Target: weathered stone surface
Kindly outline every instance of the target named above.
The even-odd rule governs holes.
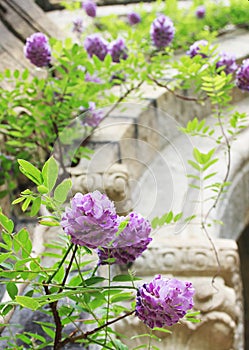
[[[78,168],[72,168],[69,170],[72,176],[73,185],[72,189],[73,193],[80,192],[85,194],[92,191],[97,190],[104,192],[109,196],[109,198],[115,202],[116,209],[118,213],[124,215],[131,211],[133,204],[131,198],[131,192],[127,167],[121,164],[115,164],[103,172],[88,172],[82,171]]]
[[[182,322],[170,328],[174,335],[158,334],[162,339],[161,343],[152,342],[161,349],[172,348],[191,350],[197,350],[202,349],[243,350],[242,336],[243,332],[243,310],[242,289],[240,279],[239,260],[236,243],[230,240],[215,240],[214,243],[218,252],[220,261],[220,267],[218,266],[213,249],[200,239],[182,239],[173,235],[168,235],[166,229],[162,229],[157,235],[147,251],[132,265],[138,275],[142,275],[145,282],[152,279],[154,274],[161,274],[167,277],[176,277],[183,280],[191,280],[196,289],[195,300],[195,309],[200,311],[201,323]],[[146,338],[139,338],[130,342],[129,338],[138,334],[148,333],[148,328],[140,321],[135,318],[129,318],[114,328],[119,332],[123,332],[128,336],[128,340],[123,340],[129,347],[146,343]],[[219,272],[219,277],[214,278],[214,284],[211,279]],[[159,233],[163,236],[159,239]]]

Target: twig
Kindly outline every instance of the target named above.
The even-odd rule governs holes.
[[[101,326],[98,327],[93,329],[93,330],[86,332],[78,336],[73,337],[69,337],[63,340],[59,345],[61,346],[56,349],[60,349],[64,346],[69,343],[74,343],[79,340],[86,339],[87,339],[88,336],[93,334],[108,326],[117,322],[131,315],[136,311],[134,310],[131,311],[111,321],[109,321]]]
[[[104,116],[102,119],[103,120],[109,116],[110,114],[118,105],[119,104],[133,91],[134,91],[140,88],[144,82],[145,81],[140,81],[137,85],[132,87],[129,89],[121,96],[119,98],[112,107]],[[96,128],[95,126],[94,130]]]
[[[214,276],[212,278],[212,286],[216,289],[217,289],[214,284],[215,284],[215,280],[216,278],[219,274],[221,269],[221,265],[218,254],[217,250],[213,241],[206,228],[207,221],[209,216],[214,209],[215,209],[220,198],[223,192],[223,187],[222,184],[217,195],[214,202],[207,212],[202,222],[202,228],[204,231],[214,251],[214,252],[218,267],[216,272]],[[218,111],[217,116],[222,135],[223,135],[227,149],[227,166],[225,176],[223,180],[223,185],[227,182],[230,171],[231,163],[231,149],[230,145],[229,140],[224,130],[222,122],[220,116],[220,111]]]
[[[47,285],[50,284],[50,283],[54,277],[58,272],[60,268],[64,263],[69,253],[73,247],[74,245],[74,243],[71,243],[71,244],[64,255],[58,266],[56,271],[50,276],[46,283]]]
[[[56,328],[55,333],[54,345],[53,349],[55,350],[60,349],[60,346],[59,346],[61,339],[62,335],[62,331],[63,327],[61,321],[57,308],[58,301],[53,301],[55,302],[49,302],[49,305],[51,309],[53,316]],[[48,296],[51,294],[49,290],[48,286],[44,286],[44,289],[46,293]]]
[[[227,167],[225,176],[223,182],[223,184],[227,182],[230,171],[231,163],[231,149],[229,141],[227,136],[225,133],[220,117],[220,112],[217,117],[218,117],[219,126],[220,126],[222,133],[223,136],[225,140],[225,142],[227,149]],[[216,198],[212,206],[211,206],[206,214],[204,221],[206,222],[212,210],[216,208],[218,202],[223,192],[223,188],[221,185],[221,188],[220,188]]]
[[[207,95],[206,97],[201,99],[194,97],[188,97],[177,93],[173,90],[171,89],[166,85],[161,83],[157,80],[156,79],[151,77],[152,76],[148,76],[148,78],[152,81],[158,86],[164,88],[169,92],[174,95],[174,96],[178,98],[187,101],[202,102],[208,99]]]
[[[65,275],[61,284],[61,289],[60,287],[59,294],[62,291],[67,279],[69,273],[72,266],[73,261],[75,257],[78,247],[76,244],[72,255],[68,266],[66,270]]]

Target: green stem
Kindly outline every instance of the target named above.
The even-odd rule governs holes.
[[[61,286],[62,286],[59,291],[60,292],[62,291],[65,284],[71,268],[72,266],[73,261],[75,258],[75,257],[78,247],[76,244],[71,258],[68,266],[66,270],[65,275],[62,282]]]
[[[71,243],[71,244],[65,253],[62,259],[59,264],[57,269],[49,278],[46,283],[46,284],[50,284],[50,283],[53,279],[60,269],[61,267],[64,263],[67,257],[74,245],[74,243]]]
[[[135,313],[135,310],[133,310],[119,317],[92,330],[77,336],[73,337],[69,337],[65,339],[60,343],[61,347],[62,347],[69,343],[74,343],[79,340],[84,339],[88,339],[89,336],[109,326],[110,325],[115,323]],[[101,344],[102,346],[104,345],[102,344]],[[107,348],[106,346],[105,348]]]
[[[108,264],[108,287],[107,304],[106,320],[106,324],[108,324],[109,319],[110,303],[110,291],[111,281],[111,277],[110,264]],[[105,345],[107,341],[108,331],[106,326],[105,331],[105,343],[104,341]]]
[[[151,338],[152,334],[152,329],[150,329],[150,334],[149,341],[148,345],[147,350],[151,350],[151,344],[152,336]]]

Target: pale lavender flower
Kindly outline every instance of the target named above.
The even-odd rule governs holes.
[[[106,264],[106,260],[110,258],[114,258],[116,260],[112,263],[121,264],[126,264],[134,261],[146,250],[149,243],[150,243],[153,238],[149,237],[151,230],[151,226],[148,220],[147,220],[141,215],[137,213],[132,212],[126,217],[120,217],[120,224],[128,219],[128,224],[115,239],[112,243],[111,247],[107,248],[101,248],[97,251],[99,258],[99,264]]]
[[[78,18],[74,20],[73,23],[73,27],[72,31],[78,34],[82,34],[83,30],[84,30],[83,26],[83,22],[81,18]]]
[[[201,19],[205,17],[206,11],[206,10],[205,6],[201,5],[199,6],[198,6],[195,13],[197,18]]]
[[[216,68],[218,68],[223,66],[223,69],[226,74],[230,74],[234,73],[237,69],[238,67],[236,63],[236,60],[234,55],[231,55],[225,52],[223,52],[219,55],[220,57],[220,58],[218,62],[216,64]]]
[[[82,3],[82,7],[85,11],[88,16],[92,17],[96,17],[97,7],[94,1],[92,0],[86,0]]]
[[[109,44],[108,51],[112,57],[113,62],[117,62],[116,63],[120,62],[121,59],[126,60],[128,56],[127,52],[128,50],[125,44],[125,42],[123,38],[119,38]]]
[[[190,47],[186,54],[190,56],[192,58],[196,56],[197,55],[199,55],[204,58],[207,58],[207,55],[203,54],[201,51],[202,47],[209,45],[207,44],[209,43],[205,40],[201,40],[197,41],[193,44]]]
[[[99,83],[99,84],[101,83],[101,79],[94,74],[92,75],[91,76],[89,72],[86,72],[85,77],[85,81],[88,82]]]
[[[49,44],[48,39],[45,34],[38,32],[31,35],[31,36],[26,39],[26,43],[24,47],[24,53],[26,58],[30,60],[31,63],[38,67],[43,67],[48,66],[51,60],[51,49]]]
[[[239,68],[236,74],[236,85],[242,90],[249,91],[249,59],[244,59],[246,60],[243,60],[242,64]]]
[[[105,194],[101,194],[99,191],[95,191],[87,194],[76,193],[71,202],[71,207],[67,207],[61,221],[61,225],[66,234],[71,235],[71,241],[75,244],[92,248],[97,248],[98,246],[105,247],[113,240],[118,229],[117,216],[113,203]]]
[[[108,51],[108,42],[104,39],[98,34],[92,34],[85,38],[84,46],[90,57],[91,57],[94,55],[98,57],[101,61],[103,61]]]
[[[138,289],[136,301],[136,314],[149,328],[171,326],[177,322],[186,315],[187,311],[193,307],[193,296],[195,292],[191,282],[183,282],[175,278],[170,279],[161,277],[161,275],[157,275],[150,283],[147,283]]]
[[[83,121],[82,120],[83,125],[87,125],[93,127],[94,127],[98,126],[104,115],[102,110],[100,109],[96,109],[96,106],[94,102],[89,102],[89,107],[87,110],[83,110],[80,106],[80,110],[83,111],[87,112],[85,113]]]
[[[160,49],[163,48],[167,47],[171,42],[172,41],[174,36],[175,30],[172,20],[170,18],[163,15],[160,15],[159,17],[154,20],[151,26],[150,31],[151,38],[155,46]]]
[[[140,23],[141,21],[141,17],[138,13],[134,12],[132,12],[128,14],[128,20],[130,25],[134,25]]]

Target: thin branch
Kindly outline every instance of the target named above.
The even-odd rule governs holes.
[[[218,111],[217,116],[222,135],[223,135],[227,149],[227,166],[225,176],[222,184],[216,197],[214,202],[207,212],[201,224],[204,231],[213,249],[217,263],[218,267],[216,273],[212,278],[212,282],[211,282],[214,288],[217,289],[214,284],[215,284],[215,280],[218,275],[219,275],[221,268],[221,264],[219,259],[218,252],[213,241],[213,240],[209,234],[206,227],[207,223],[207,221],[211,213],[216,207],[219,200],[223,192],[223,186],[227,181],[229,176],[231,164],[231,149],[230,145],[229,140],[224,130],[220,115],[221,113],[222,112]]]
[[[223,180],[223,184],[227,182],[230,171],[231,165],[231,148],[227,135],[226,135],[221,121],[220,114],[219,112],[218,116],[218,120],[220,128],[221,128],[222,134],[225,140],[225,142],[227,149],[227,167],[225,176]],[[216,198],[212,206],[211,206],[206,214],[204,221],[206,222],[212,210],[216,208],[218,202],[223,192],[223,186],[220,187],[222,188],[220,188]]]
[[[63,327],[59,314],[57,308],[58,301],[53,301],[55,302],[49,302],[49,305],[51,309],[53,316],[56,328],[55,333],[54,345],[53,349],[56,350],[60,349],[60,343],[62,335],[62,331]],[[48,287],[44,285],[44,289],[46,293],[48,296],[51,294]]]
[[[61,287],[58,293],[59,293],[63,290],[63,286],[64,287],[68,276],[71,268],[72,266],[73,261],[75,257],[78,247],[76,244],[72,255],[68,266],[66,270],[65,275],[61,284]]]
[[[177,93],[173,90],[171,89],[166,85],[161,83],[156,79],[150,76],[147,77],[152,81],[158,86],[164,88],[169,92],[174,95],[174,96],[178,98],[186,101],[203,102],[208,98],[207,96],[201,99],[200,98],[192,97],[188,97]]]
[[[54,277],[58,272],[60,268],[64,263],[69,253],[73,247],[74,245],[74,243],[71,243],[71,244],[67,250],[59,264],[57,269],[49,278],[46,283],[47,285],[50,284],[50,283]]]
[[[132,87],[129,89],[121,96],[119,98],[114,104],[110,110],[106,113],[102,119],[103,120],[108,117],[113,110],[127,97],[130,93],[140,88],[144,82],[145,81],[140,81],[137,85]],[[94,130],[96,128],[95,126]]]
[[[59,345],[61,346],[56,349],[60,349],[64,346],[69,343],[74,343],[79,340],[86,339],[87,339],[88,336],[93,334],[103,329],[108,326],[117,322],[131,315],[136,311],[134,310],[131,311],[111,321],[109,321],[101,326],[98,327],[93,329],[94,330],[89,331],[77,336],[73,337],[69,337],[63,340]]]

